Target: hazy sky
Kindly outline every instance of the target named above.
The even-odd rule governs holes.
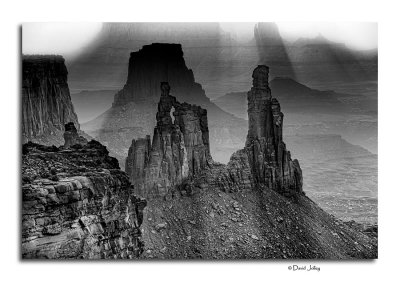
[[[94,38],[101,28],[101,23],[29,23],[23,24],[22,41],[22,49],[24,54],[60,54],[66,56],[71,56],[87,45]],[[318,22],[277,22],[282,37],[288,40],[295,40],[300,37],[314,37],[320,34],[332,41],[343,43],[352,48],[361,49],[377,48],[378,28],[376,23],[368,23],[346,22],[340,23]],[[225,30],[233,33],[243,40],[252,39],[255,23],[248,23],[221,23],[221,27]]]
[[[66,56],[70,56],[77,52],[92,41],[101,28],[102,23],[87,23],[83,22],[81,23],[24,23],[22,29],[22,52],[25,54],[60,54]]]

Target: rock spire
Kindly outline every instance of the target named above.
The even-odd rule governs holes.
[[[208,167],[212,160],[210,153],[208,124],[207,117],[207,111],[199,106],[181,103],[173,96],[169,95],[170,87],[167,82],[161,82],[161,95],[156,116],[157,124],[154,130],[153,139],[150,143],[150,136],[132,141],[126,161],[126,171],[135,187],[136,192],[140,195],[145,197],[160,196],[165,196],[168,194],[174,194],[175,190],[186,189],[185,182]]]

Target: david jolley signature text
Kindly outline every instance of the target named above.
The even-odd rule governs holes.
[[[315,271],[319,272],[320,271],[320,267],[318,267],[314,265],[308,265],[310,266],[304,265],[305,266],[301,265],[291,265],[293,266],[288,266],[288,269],[294,271]]]

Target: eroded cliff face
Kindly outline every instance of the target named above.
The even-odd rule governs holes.
[[[150,144],[150,135],[143,139],[133,140],[126,161],[126,170],[139,195],[147,197],[164,196],[168,195],[173,196],[178,189],[181,189],[181,185],[186,188],[185,182],[209,167],[212,162],[210,151],[208,126],[207,117],[207,111],[198,106],[178,102],[176,97],[170,95],[170,85],[164,81],[161,85],[161,96],[158,106],[158,111],[156,116],[157,124],[154,129],[153,140]]]
[[[22,174],[22,257],[29,259],[128,259],[136,258],[143,252],[143,245],[140,228],[143,220],[143,210],[147,202],[133,195],[133,188],[126,174],[119,169],[118,161],[108,155],[106,147],[93,140],[84,145],[73,145],[67,149],[62,146],[58,148],[39,145],[31,142],[23,145]]]
[[[64,124],[72,122],[75,126],[79,131],[79,123],[73,107],[67,82],[67,76],[68,72],[66,67],[64,58],[60,56],[38,56],[23,56],[22,67],[22,139],[23,143],[30,141],[37,143],[48,145],[60,145],[64,142],[63,138]]]

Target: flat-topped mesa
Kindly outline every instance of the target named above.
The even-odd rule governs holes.
[[[22,65],[22,135],[23,143],[30,141],[37,143],[48,145],[62,145],[63,141],[62,135],[65,123],[72,122],[79,131],[79,126],[78,119],[73,107],[67,82],[67,78],[68,72],[66,67],[64,58],[60,56],[54,56],[44,55],[30,56],[23,56]]]
[[[160,81],[168,81],[174,89],[174,94],[180,101],[185,102],[196,101],[196,103],[207,103],[209,100],[200,84],[195,82],[193,71],[186,66],[181,45],[179,44],[153,43],[154,44],[144,46],[139,51],[130,53],[127,81],[124,88],[115,95],[113,106],[121,106],[131,102],[140,103],[156,103],[159,99],[159,85]]]
[[[64,141],[65,141],[64,146],[64,148],[68,148],[75,145],[79,145],[83,146],[87,144],[88,143],[87,139],[82,136],[79,135],[77,130],[73,122],[68,122],[70,123],[65,124]]]
[[[126,161],[126,170],[132,182],[135,186],[135,190],[138,195],[146,197],[165,196],[168,194],[174,194],[178,189],[186,188],[185,182],[209,166],[212,161],[210,153],[208,124],[207,117],[207,111],[198,106],[178,102],[175,97],[169,94],[170,88],[168,82],[161,82],[161,96],[158,106],[158,111],[156,116],[157,124],[154,130],[153,140],[150,145],[149,135],[144,139],[133,140]]]
[[[260,65],[253,71],[253,87],[248,93],[248,103],[249,129],[245,148],[248,154],[251,168],[255,183],[268,186],[278,192],[285,193],[289,191],[302,192],[302,172],[299,164],[297,160],[292,161],[290,153],[287,149],[282,137],[283,115],[280,109],[280,105],[276,98],[272,98],[270,89],[268,85],[268,76],[269,68],[264,65]]]

